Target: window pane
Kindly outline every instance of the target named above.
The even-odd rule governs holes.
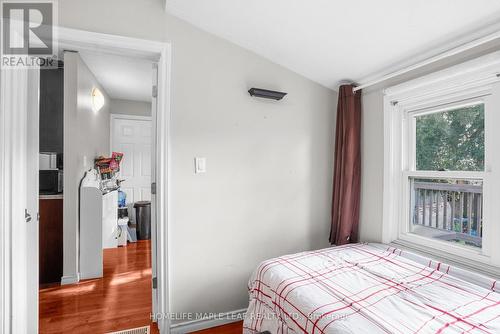
[[[443,171],[447,170],[458,171],[484,171],[484,103],[456,109],[419,116],[415,116],[416,122],[416,170],[422,170]]]
[[[482,244],[483,204],[482,194],[483,184],[482,180],[440,179],[432,179],[410,178],[411,186],[411,216],[410,231],[416,234],[434,239],[452,242],[460,245],[481,248]]]

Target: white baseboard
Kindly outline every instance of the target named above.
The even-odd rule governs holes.
[[[242,309],[229,312],[221,313],[216,317],[190,321],[176,324],[170,326],[170,334],[182,334],[205,329],[219,326],[243,320],[245,314],[247,309]]]
[[[77,276],[63,276],[61,279],[61,285],[65,285],[78,283],[79,281],[79,275],[75,275]]]

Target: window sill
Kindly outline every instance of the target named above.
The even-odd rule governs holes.
[[[459,246],[450,245],[446,245],[450,250],[443,250],[442,244],[438,249],[432,240],[424,240],[427,239],[413,235],[405,234],[407,235],[401,235],[399,239],[392,241],[390,244],[394,247],[414,252],[460,268],[478,273],[496,279],[500,279],[500,267],[492,265],[490,261],[490,257],[481,254],[480,251]],[[423,243],[418,239],[424,239]],[[460,252],[456,253],[457,247]]]
[[[477,237],[469,235],[465,233],[460,233],[450,230],[435,228],[419,225],[412,225],[411,230],[412,235],[414,235],[428,239],[431,241],[443,243],[445,241],[443,247],[459,247],[462,249],[470,251],[481,254],[482,245],[482,241],[481,237]],[[450,240],[462,241],[462,243],[454,243]]]

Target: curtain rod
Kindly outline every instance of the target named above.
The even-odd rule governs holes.
[[[363,89],[404,74],[431,64],[450,57],[472,49],[480,46],[500,38],[500,30],[495,32],[474,40],[463,44],[431,57],[417,63],[409,66],[397,71],[392,72],[375,79],[367,81],[366,83],[363,83],[353,89],[354,92]]]

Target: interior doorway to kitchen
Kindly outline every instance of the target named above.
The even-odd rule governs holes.
[[[152,238],[151,203],[151,186],[154,161],[151,152],[154,143],[152,117],[155,106],[152,85],[156,85],[156,63],[149,59],[91,51],[76,46],[62,53],[60,65],[57,69],[44,69],[40,70],[39,191],[39,277],[40,281],[39,304],[39,333],[47,333],[71,331],[76,326],[81,333],[105,333],[123,329],[150,325],[153,310],[152,287],[152,255],[155,250],[155,242]]]
[[[149,325],[152,306],[152,259],[154,240],[151,223],[151,198],[153,129],[151,116],[155,107],[152,85],[156,79],[155,62],[149,59],[91,51],[76,47],[63,52],[59,69],[41,69],[40,74],[40,137],[39,258],[40,280],[39,333],[47,333],[72,330],[76,319],[90,332],[109,332],[123,328],[124,323],[131,327]]]
[[[2,195],[2,210],[4,214],[0,217],[2,249],[6,250],[0,261],[0,267],[3,278],[1,282],[2,304],[10,306],[2,309],[3,328],[16,328],[16,332],[29,333],[38,332],[38,325],[39,251],[38,219],[39,177],[39,97],[40,71],[28,70],[2,71],[1,98],[4,104],[0,114],[2,131],[0,154],[4,163],[0,165],[1,180],[16,180],[16,184],[2,182],[3,194],[11,194],[16,200],[10,200]],[[151,275],[149,281],[150,306],[154,313],[168,313],[167,249],[166,242],[168,198],[167,180],[168,176],[168,156],[169,84],[170,50],[168,44],[62,28],[58,28],[58,37],[60,49],[75,51],[84,50],[147,59],[159,65],[153,69],[158,73],[157,90],[157,97],[153,99],[152,126],[152,146],[151,181],[154,185],[151,200],[151,247],[147,247],[151,255]],[[92,331],[85,326],[80,326],[75,317],[72,329],[83,333]],[[64,274],[61,283],[66,287],[72,285],[76,288],[79,286]],[[93,104],[94,92],[89,95],[85,92],[84,105]],[[109,282],[110,287],[128,280],[120,276]],[[90,160],[88,156],[75,163],[87,166]],[[157,325],[166,330],[168,324],[165,319],[161,319]],[[70,251],[79,256],[79,241]],[[101,99],[97,93],[95,99],[98,106]],[[63,169],[69,167],[63,162]],[[62,261],[64,269],[66,259]],[[64,170],[63,179],[67,177]],[[16,113],[8,112],[16,109]],[[79,202],[73,204],[79,207]],[[66,308],[71,311],[71,305]]]

